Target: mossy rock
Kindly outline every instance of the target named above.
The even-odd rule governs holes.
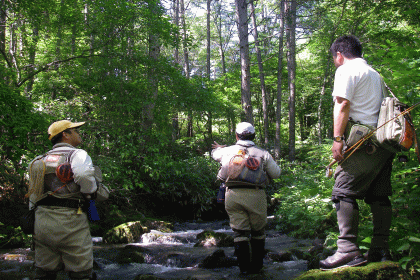
[[[193,246],[196,247],[207,247],[211,246],[224,247],[233,247],[234,245],[234,238],[231,236],[224,233],[219,233],[212,231],[207,230],[202,232],[197,235],[197,239],[200,240]]]
[[[144,263],[145,261],[144,253],[146,253],[150,252],[149,250],[140,246],[134,245],[126,245],[118,254],[116,259],[117,263],[121,264],[136,263]]]
[[[122,251],[117,257],[117,261],[119,264],[138,263],[143,263],[145,262],[145,258],[143,254],[141,252],[133,251]]]
[[[143,227],[142,223],[137,221],[138,222],[131,222],[125,223],[113,228],[104,234],[103,238],[104,242],[110,244],[121,244],[137,242],[140,238],[142,234],[148,231],[146,227]]]
[[[161,232],[168,233],[173,232],[173,228],[174,228],[173,224],[168,222],[156,220],[147,220],[143,222],[144,226],[145,226],[150,230],[157,230]]]
[[[381,262],[377,263],[372,263],[365,266],[357,267],[352,267],[340,268],[327,271],[315,270],[311,270],[303,274],[294,280],[363,280],[368,280],[372,279],[379,280],[412,280],[412,277],[407,274],[400,266],[398,263],[392,262]]]
[[[199,267],[204,268],[211,269],[223,267],[227,267],[238,266],[237,261],[236,259],[227,257],[223,249],[218,249],[213,253],[205,258],[199,265]]]

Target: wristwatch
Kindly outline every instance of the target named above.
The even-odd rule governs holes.
[[[333,139],[335,142],[340,142],[344,140],[345,139],[344,136],[334,136]]]

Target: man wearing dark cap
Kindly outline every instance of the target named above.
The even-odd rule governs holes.
[[[235,234],[234,238],[235,250],[240,270],[242,274],[259,273],[263,266],[263,260],[265,252],[265,228],[267,221],[267,200],[265,191],[265,187],[269,182],[270,179],[274,179],[280,177],[280,168],[268,152],[256,146],[252,140],[255,138],[255,129],[250,123],[242,122],[236,126],[236,137],[237,141],[235,145],[226,147],[215,142],[213,145],[212,155],[213,159],[221,163],[221,167],[218,174],[218,178],[226,185],[225,207],[230,219],[230,225]]]
[[[70,279],[96,279],[93,270],[93,261],[92,242],[87,215],[84,209],[88,199],[92,199],[97,191],[97,183],[94,175],[95,169],[91,159],[85,150],[75,148],[83,143],[78,130],[85,122],[74,123],[67,120],[62,120],[53,123],[48,129],[49,140],[53,143],[53,149],[46,153],[35,158],[29,165],[29,192],[31,204],[37,203],[38,207],[35,214],[35,230],[34,234],[36,279],[56,279],[58,271],[64,269],[69,272]]]

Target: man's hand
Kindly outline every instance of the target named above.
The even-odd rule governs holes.
[[[220,147],[221,148],[226,147],[226,145],[222,145],[218,144],[215,140],[213,145],[212,143],[212,148],[215,149]]]
[[[333,158],[338,162],[344,159],[343,151],[344,145],[344,141],[338,142],[334,141],[333,144],[332,148]]]

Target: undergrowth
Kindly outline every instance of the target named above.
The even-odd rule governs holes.
[[[280,203],[277,212],[279,222],[278,229],[292,236],[302,238],[320,238],[325,240],[324,246],[335,248],[338,234],[335,209],[331,200],[331,193],[334,183],[334,179],[325,177],[325,168],[331,160],[331,144],[304,147],[298,151],[298,160],[294,162],[281,161],[282,173],[281,178],[276,181],[276,185],[280,187],[273,196]],[[392,183],[393,187],[393,194],[391,198],[393,209],[393,216],[390,240],[390,248],[392,256],[412,275],[420,273],[420,214],[420,189],[418,183],[420,172],[419,164],[412,150],[408,154],[409,162],[400,162],[397,156],[393,163]],[[370,207],[359,199],[360,217],[358,241],[361,249],[365,251],[369,249],[373,229]]]

